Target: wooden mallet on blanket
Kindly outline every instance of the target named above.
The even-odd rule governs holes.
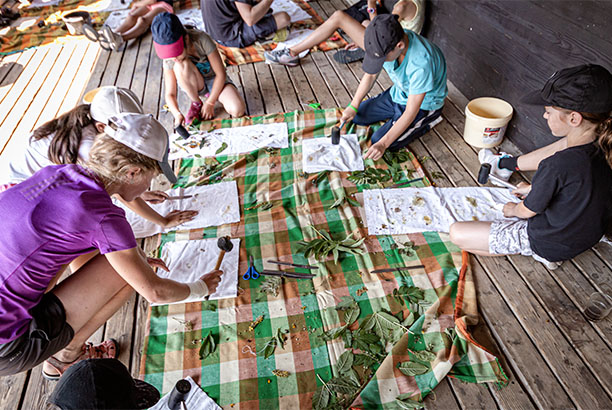
[[[214,270],[218,270],[220,267],[226,252],[230,252],[233,248],[233,244],[232,244],[229,236],[226,236],[219,238],[217,244],[221,251],[218,257],[216,265],[214,269]]]

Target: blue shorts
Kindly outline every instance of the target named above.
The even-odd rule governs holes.
[[[406,106],[393,102],[390,95],[390,88],[382,93],[361,103],[353,122],[358,125],[369,125],[381,121],[387,121],[384,125],[374,132],[371,139],[373,144],[378,142],[389,130],[397,120],[404,113]],[[387,149],[398,150],[406,146],[411,142],[423,135],[441,121],[442,108],[435,110],[420,110],[413,121]]]

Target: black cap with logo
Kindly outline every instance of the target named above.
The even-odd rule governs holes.
[[[378,74],[381,70],[386,58],[387,54],[395,48],[398,42],[402,40],[404,36],[404,31],[398,20],[398,16],[391,14],[382,14],[376,16],[370,23],[365,30],[364,41],[365,55],[362,66],[363,70],[369,74]]]
[[[100,409],[143,409],[151,407],[159,401],[160,393],[155,387],[143,381],[134,379],[130,375],[126,367],[119,361],[115,359],[88,359],[77,363],[70,367],[62,376],[48,401],[65,410]]]
[[[591,64],[586,64],[567,68],[554,73],[547,81],[542,90],[531,92],[520,101],[527,104],[549,106],[554,106],[575,111],[589,113],[609,113],[612,109],[612,74],[605,68],[599,65]]]

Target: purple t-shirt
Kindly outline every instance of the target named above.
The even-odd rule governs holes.
[[[80,255],[99,250],[102,254],[134,248],[136,242],[130,226],[126,220],[124,211],[114,205],[101,183],[97,182],[89,171],[79,165],[58,165],[45,167],[28,179],[0,194],[0,214],[2,218],[0,225],[0,344],[14,340],[26,331],[32,318],[30,310],[39,303],[47,287],[63,265],[67,264]]]

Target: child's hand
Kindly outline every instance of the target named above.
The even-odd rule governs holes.
[[[145,191],[141,196],[142,199],[153,204],[158,204],[164,202],[169,196],[168,194],[162,191]]]
[[[173,114],[174,118],[174,126],[175,128],[179,126],[180,125],[184,125],[185,122],[185,118],[182,113],[178,112]]]
[[[202,117],[203,119],[208,120],[213,118],[214,116],[214,103],[211,103],[207,100],[204,104],[201,111]]]
[[[527,184],[527,183],[522,182],[517,185],[517,189],[513,190],[511,193],[517,197],[522,199],[528,195],[531,189],[531,184]]]
[[[353,120],[356,115],[357,114],[355,110],[349,107],[348,107],[344,109],[344,110],[340,121],[346,123],[347,123]]]
[[[517,216],[515,212],[516,207],[518,204],[513,202],[509,202],[505,204],[503,208],[503,215],[506,217],[512,217]]]
[[[382,141],[378,141],[378,142],[374,144],[371,146],[363,157],[365,159],[371,159],[375,161],[381,158],[386,150],[387,146]]]
[[[169,272],[169,270],[167,266],[163,260],[158,258],[153,258],[147,257],[147,263],[153,268],[159,268],[168,272]]]
[[[202,276],[200,280],[204,281],[207,286],[209,295],[213,294],[216,291],[217,287],[221,280],[221,275],[224,273],[220,270],[214,270]]]
[[[198,211],[191,210],[183,211],[178,210],[174,210],[167,214],[164,218],[164,222],[163,226],[166,228],[177,226],[192,220],[198,213]]]

